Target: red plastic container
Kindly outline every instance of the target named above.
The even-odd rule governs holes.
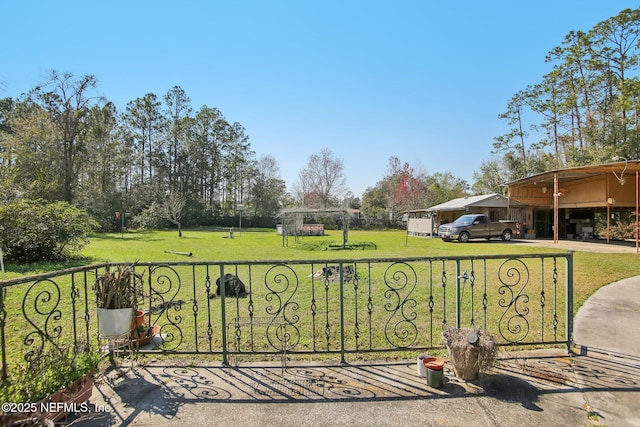
[[[437,388],[442,388],[444,384],[444,375],[443,370],[444,364],[444,360],[440,358],[434,357],[425,357],[422,362],[427,369],[427,383],[430,387]]]
[[[435,370],[442,370],[444,366],[444,360],[440,358],[434,357],[426,357],[422,359],[423,363],[428,369]]]

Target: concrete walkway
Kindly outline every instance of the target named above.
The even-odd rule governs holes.
[[[560,251],[577,251],[603,253],[617,253],[638,254],[640,250],[636,247],[635,242],[617,241],[612,240],[608,243],[604,240],[574,240],[562,239],[555,242],[550,239],[514,239],[508,242],[495,242],[506,245],[523,245],[553,249]]]
[[[564,349],[503,353],[495,371],[471,383],[457,380],[446,363],[443,389],[432,389],[416,373],[416,361],[373,364],[289,366],[283,371],[279,365],[252,365],[222,368],[217,361],[208,366],[186,367],[153,362],[130,369],[113,370],[96,384],[90,407],[107,408],[109,412],[92,412],[68,421],[81,426],[133,425],[310,426],[532,426],[547,425],[570,426],[640,426],[640,276],[605,286],[590,297],[575,318],[576,355],[569,356]]]
[[[604,425],[613,426],[621,425],[640,426],[640,277],[634,277],[611,284],[600,289],[586,301],[577,314],[575,321],[575,342],[580,345],[580,357],[576,358],[574,369],[580,381],[580,386],[584,391],[585,404],[593,413],[598,415]],[[597,364],[591,369],[586,369],[581,365],[580,360],[602,360],[602,366]],[[632,377],[628,373],[636,373]]]

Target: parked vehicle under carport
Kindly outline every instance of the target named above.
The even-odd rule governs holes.
[[[470,239],[483,238],[488,240],[494,237],[500,237],[503,241],[507,241],[511,240],[514,234],[514,230],[517,230],[517,225],[515,221],[510,221],[502,220],[495,222],[491,222],[485,214],[467,214],[458,218],[452,223],[444,224],[440,226],[438,232],[440,238],[444,241],[458,241],[462,243],[467,243]]]

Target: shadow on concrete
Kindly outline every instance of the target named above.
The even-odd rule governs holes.
[[[325,402],[360,402],[411,401],[458,398],[472,406],[475,397],[493,400],[498,404],[517,405],[532,414],[550,410],[545,407],[545,396],[561,395],[563,403],[570,395],[576,403],[572,409],[587,416],[591,415],[588,407],[580,408],[586,393],[600,392],[628,394],[631,399],[640,398],[640,360],[636,357],[582,347],[577,354],[568,354],[562,349],[503,353],[493,371],[469,382],[457,379],[446,363],[444,385],[439,389],[429,387],[426,378],[418,377],[415,362],[376,363],[352,365],[326,365],[282,366],[252,364],[228,367],[200,365],[191,367],[177,366],[156,362],[124,371],[115,370],[107,373],[95,386],[91,404],[108,406],[112,412],[85,414],[69,421],[76,425],[125,425],[153,420],[157,422],[169,421],[190,408],[201,408],[200,403],[235,404],[239,403],[266,404],[299,404]]]
[[[543,411],[536,403],[539,397],[540,390],[525,380],[515,377],[499,374],[487,376],[479,382],[486,396],[495,398],[505,402],[519,403],[523,408],[534,411]]]

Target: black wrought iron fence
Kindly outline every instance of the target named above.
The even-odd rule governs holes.
[[[389,259],[276,261],[137,263],[134,267],[143,275],[145,296],[137,308],[145,313],[145,322],[155,327],[154,343],[138,351],[171,354],[216,354],[224,364],[233,355],[293,355],[332,354],[344,362],[349,354],[406,350],[419,351],[443,347],[441,333],[445,327],[475,327],[489,331],[501,345],[517,346],[569,344],[572,332],[573,290],[573,259],[571,253],[464,257],[430,257]],[[0,342],[3,378],[11,370],[40,356],[52,348],[81,347],[98,341],[96,307],[93,282],[109,266],[105,263],[2,282],[0,297]]]

